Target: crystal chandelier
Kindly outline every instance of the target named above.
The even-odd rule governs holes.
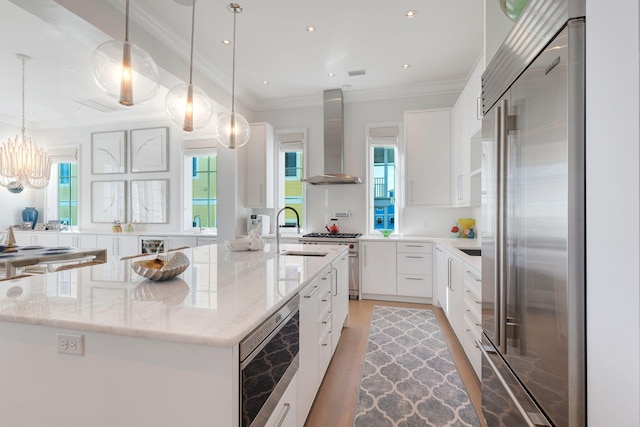
[[[0,147],[0,185],[7,187],[11,192],[21,192],[24,186],[32,188],[43,188],[47,186],[49,181],[51,168],[51,163],[45,151],[29,138],[25,136],[25,64],[31,58],[25,55],[19,54],[17,56],[22,63],[22,118],[21,139],[16,135],[14,142],[10,139]]]
[[[235,149],[243,146],[248,142],[250,135],[250,126],[246,119],[241,115],[235,112],[235,64],[236,42],[236,20],[237,14],[241,13],[243,9],[239,4],[233,3],[228,4],[228,10],[234,14],[233,33],[232,79],[231,96],[231,112],[222,114],[219,116],[217,124],[218,139],[221,144],[231,149]]]

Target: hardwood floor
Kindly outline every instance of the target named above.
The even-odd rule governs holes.
[[[343,329],[341,338],[305,424],[306,427],[341,427],[352,426],[359,388],[362,361],[363,361],[367,343],[370,324],[374,306],[379,305],[433,309],[439,322],[453,358],[469,395],[483,426],[486,426],[481,415],[481,399],[480,384],[460,345],[456,339],[446,318],[441,309],[431,305],[367,300],[349,300],[349,327]]]

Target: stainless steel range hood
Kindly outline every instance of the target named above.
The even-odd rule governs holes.
[[[343,94],[341,89],[324,90],[324,174],[314,176],[302,179],[301,181],[314,185],[349,184],[361,184],[360,178],[352,175],[345,174],[343,170],[344,142],[343,103]]]

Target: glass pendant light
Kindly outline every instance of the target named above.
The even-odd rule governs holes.
[[[223,145],[231,149],[235,149],[243,146],[248,142],[250,135],[250,126],[246,119],[241,115],[235,112],[235,63],[236,41],[236,18],[237,14],[242,12],[242,7],[236,3],[230,3],[227,8],[234,14],[233,33],[232,81],[231,96],[231,111],[228,113],[224,113],[219,116],[217,125],[218,141]]]
[[[202,128],[208,124],[211,119],[213,111],[213,106],[211,100],[202,89],[192,84],[193,78],[194,25],[195,23],[195,0],[193,0],[192,9],[191,45],[190,58],[189,83],[178,85],[169,91],[165,99],[165,108],[167,113],[173,122],[187,132]]]
[[[145,102],[155,96],[159,88],[159,70],[154,60],[148,53],[138,46],[129,42],[129,0],[126,0],[125,41],[114,40],[106,42],[98,46],[93,53],[91,60],[91,67],[94,80],[100,89],[112,98],[117,99],[120,104],[127,106]]]

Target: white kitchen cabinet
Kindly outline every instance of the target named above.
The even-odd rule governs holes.
[[[246,156],[246,194],[245,206],[251,208],[274,208],[274,134],[273,127],[268,123],[254,123],[250,125],[251,127],[251,136],[244,151]]]
[[[58,241],[58,237],[59,233],[54,231],[44,232],[22,231],[14,231],[14,235],[16,242],[16,246],[37,246],[35,245],[50,247],[55,247],[59,245]]]
[[[472,198],[476,195],[471,192],[477,190],[476,185],[472,186],[471,175],[480,171],[477,166],[480,158],[471,160],[473,155],[478,157],[479,153],[471,148],[471,142],[475,135],[481,130],[482,120],[481,113],[482,109],[479,100],[481,96],[481,76],[485,63],[481,60],[477,65],[452,110],[452,130],[451,147],[452,171],[451,178],[452,182],[451,189],[452,193],[451,198],[452,206],[470,206]]]
[[[298,395],[298,374],[295,374],[292,380],[273,411],[273,412],[265,424],[265,427],[296,427],[299,425],[297,421]]]
[[[106,248],[109,260],[118,259],[122,257],[135,255],[140,253],[138,245],[138,235],[124,235],[120,236],[108,235],[97,235],[96,242],[98,248]]]
[[[58,237],[58,246],[67,246],[82,249],[97,248],[97,236],[93,234],[62,233],[60,233]]]
[[[318,305],[319,316],[318,320],[319,346],[319,382],[321,382],[326,372],[332,356],[332,296],[333,292],[332,285],[332,277],[333,273],[330,268],[320,273],[319,278]]]
[[[169,236],[166,241],[168,246],[167,250],[183,247],[193,247],[197,246],[197,237],[193,236]]]
[[[196,246],[201,246],[215,244],[217,243],[217,237],[213,236],[211,237],[197,237],[196,240]]]
[[[449,206],[451,202],[451,188],[450,184],[451,172],[451,114],[449,109],[406,111],[404,116],[405,132],[405,165],[406,205],[411,206]]]
[[[447,260],[447,307],[446,311],[448,320],[460,342],[462,342],[462,338],[464,334],[464,295],[463,262],[457,257],[447,250],[446,254]]]
[[[433,247],[432,243],[424,242],[397,242],[396,264],[397,268],[397,295],[402,296],[431,298],[433,294],[433,282],[432,259]]]
[[[466,354],[476,374],[481,378],[481,352],[478,346],[482,333],[481,312],[481,273],[465,262],[464,267],[464,289],[465,293],[464,298],[464,335],[459,338]]]
[[[319,300],[318,296],[319,288],[318,278],[305,287],[300,293],[300,335],[298,380],[299,384],[298,391],[298,425],[303,426],[314,400],[320,384],[319,367],[319,330],[318,326],[319,312]]]
[[[346,253],[332,263],[333,275],[332,315],[332,354],[334,354],[341,336],[342,328],[348,323],[349,279],[348,275],[349,265],[349,258],[348,253]]]
[[[361,242],[362,253],[361,270],[361,294],[387,295],[397,295],[396,278],[396,242],[371,242]]]

